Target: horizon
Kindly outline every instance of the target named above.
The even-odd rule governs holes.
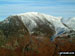
[[[8,0],[0,0],[0,21],[4,20],[5,18],[6,20],[6,17],[10,16],[10,15],[23,13],[30,12],[36,12],[43,13],[54,16],[59,17],[67,18],[71,17],[75,17],[75,0],[37,0],[39,1],[31,0],[10,0],[12,1]]]

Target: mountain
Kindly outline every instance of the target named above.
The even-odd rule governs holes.
[[[66,24],[67,22],[66,23],[62,22],[63,18],[59,17],[57,17],[41,13],[35,12],[27,12],[29,13],[25,13],[12,15],[8,17],[3,21],[0,22],[0,56],[59,56],[59,51],[73,51],[75,50],[74,46],[75,48],[75,45],[72,43],[75,43],[75,39],[73,38],[73,41],[72,42],[68,41],[71,40],[70,37],[73,37],[75,36],[75,32],[72,28],[70,29],[69,25]],[[55,41],[50,41],[50,39],[53,40]]]
[[[20,14],[12,15],[6,18],[4,21],[0,22],[0,47],[3,48],[12,50],[16,50],[17,48],[21,48],[22,51],[19,51],[24,53],[26,50],[26,52],[30,50],[30,51],[34,52],[33,51],[39,52],[35,49],[37,49],[42,52],[46,50],[47,48],[43,50],[40,49],[41,48],[44,46],[45,47],[48,45],[48,48],[51,48],[49,46],[54,47],[55,47],[55,45],[51,43],[53,45],[49,45],[50,40],[51,36],[52,36],[56,33],[55,28],[53,24],[53,22],[52,24],[49,20],[48,21],[46,17],[47,15],[35,12],[28,12],[30,13],[26,13]],[[52,53],[54,52],[49,51]],[[54,50],[54,48],[51,49]],[[1,54],[1,50],[0,52]],[[38,48],[39,47],[39,50]]]
[[[3,43],[2,45],[1,43],[1,46],[5,45],[8,47],[8,45],[6,45],[6,44],[10,42],[10,43],[15,44],[13,43],[12,43],[13,41],[11,40],[15,40],[15,43],[17,42],[18,44],[16,45],[21,45],[22,46],[27,44],[32,41],[31,38],[32,40],[31,36],[38,36],[35,38],[39,39],[43,39],[45,37],[49,38],[55,34],[56,32],[55,28],[53,24],[53,23],[48,20],[48,17],[53,17],[45,14],[44,14],[36,12],[30,12],[26,13],[13,15],[10,16],[5,19],[4,21],[0,22],[0,25],[1,37],[0,37]],[[13,49],[12,45],[11,46]]]
[[[52,36],[52,38],[55,38],[57,36],[64,33],[64,32],[68,31],[68,28],[62,24],[62,20],[63,18],[62,17],[55,17],[55,16],[47,15],[42,13],[38,13],[38,12],[27,12],[28,13],[16,14],[16,15],[12,15],[7,18],[7,19],[5,19],[4,21],[2,21],[2,24],[0,24],[0,26],[2,26],[2,27],[0,27],[0,28],[2,28],[3,30],[6,31],[5,35],[7,35],[8,32],[9,31],[9,34],[10,34],[10,31],[15,32],[16,31],[17,32],[18,30],[17,29],[23,26],[26,29],[26,31],[28,31],[31,36],[32,34],[41,35],[42,36],[42,35],[49,35],[49,37]],[[9,28],[11,29],[9,30]],[[14,30],[14,31],[11,30]],[[2,27],[3,27],[3,28]],[[11,33],[12,34],[12,33]]]
[[[39,35],[43,36],[47,36],[48,34],[48,37],[52,37],[52,39],[53,39],[62,34],[71,30],[68,28],[72,28],[71,29],[75,30],[75,26],[74,28],[75,23],[73,22],[75,22],[75,18],[73,17],[74,18],[70,18],[65,20],[64,21],[62,17],[57,17],[45,14],[36,12],[26,12],[28,13],[24,13],[12,15],[8,17],[8,18],[3,21],[2,20],[2,25],[0,22],[0,28],[3,29],[4,32],[5,30],[4,34],[7,35],[7,33],[10,34],[12,34],[12,32],[17,32],[20,27],[21,29],[21,27],[25,29],[27,29],[25,30],[29,33],[28,34],[32,35],[36,34],[34,35],[38,35],[41,36]],[[10,31],[9,29],[10,27]],[[12,31],[13,30],[15,31]]]
[[[16,31],[17,32],[19,27],[19,28],[23,26],[26,29],[26,31],[28,31],[31,36],[31,34],[36,34],[36,35],[49,35],[49,36],[52,36],[55,33],[55,28],[51,22],[46,19],[45,15],[42,14],[41,13],[37,13],[37,12],[29,12],[29,13],[24,13],[24,14],[17,14],[17,15],[13,15],[8,17],[6,20],[3,21],[0,27],[1,29],[5,30],[5,31],[10,33],[11,30],[11,34],[14,31],[14,32]],[[14,30],[12,31],[12,30]]]

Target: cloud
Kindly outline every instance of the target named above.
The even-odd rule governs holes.
[[[63,14],[68,14],[66,13],[73,14],[71,13],[75,14],[74,12],[73,12],[75,8],[74,9],[73,9],[69,7],[66,7],[66,9],[63,5],[63,7],[59,6],[42,6],[44,7],[38,6],[33,6],[22,4],[16,4],[12,5],[8,5],[0,6],[0,16],[6,16],[14,14],[22,13],[32,11],[42,12],[43,13],[50,14],[54,15],[52,14],[57,15],[57,13],[60,17],[60,13],[62,15]],[[65,8],[65,9],[64,10],[64,8]],[[65,16],[66,16],[67,15],[65,15]]]
[[[75,4],[71,4],[74,3],[75,3],[75,0],[36,0],[38,1],[34,0],[10,0],[12,1],[6,0],[0,0],[0,18],[5,18],[6,17],[13,14],[17,14],[22,13],[35,11],[33,12],[39,12],[49,14],[55,16],[63,16],[64,17],[75,16]],[[0,19],[0,20],[1,20],[2,19]]]

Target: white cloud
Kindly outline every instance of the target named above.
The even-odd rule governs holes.
[[[22,13],[30,11],[36,11],[46,13],[50,14],[49,13],[55,14],[58,13],[64,13],[62,14],[68,13],[72,14],[73,11],[73,15],[74,14],[73,10],[74,12],[75,10],[74,11],[75,8],[73,9],[69,7],[64,8],[66,7],[56,6],[34,6],[22,4],[16,4],[18,5],[15,4],[13,5],[6,5],[0,6],[0,16],[1,16],[5,15],[3,16],[8,15],[19,13]]]
[[[61,16],[66,17],[71,16],[75,16],[75,5],[66,5],[60,3],[63,2],[61,3],[66,2],[73,2],[73,0],[71,1],[72,0],[67,1],[69,0],[61,0],[49,1],[51,2],[47,1],[40,2],[40,1],[35,2],[37,1],[33,1],[25,0],[27,1],[21,0],[12,0],[12,1],[7,0],[3,0],[1,1],[6,1],[13,2],[11,1],[15,2],[20,2],[22,3],[14,4],[0,4],[0,18],[4,18],[10,15],[15,14],[21,13],[34,11],[35,13],[35,11],[38,12],[49,14],[56,16]],[[24,1],[24,3],[21,2]]]

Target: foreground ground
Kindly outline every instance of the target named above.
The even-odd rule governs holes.
[[[41,40],[39,39],[34,38],[36,37],[32,37],[32,42],[30,42],[26,45],[25,46],[23,42],[21,42],[21,44],[19,46],[15,45],[14,50],[12,47],[12,49],[4,47],[0,47],[0,56],[60,56],[58,53],[61,51],[65,52],[74,51],[75,51],[75,40],[71,41],[69,41],[70,39],[69,38],[65,38],[63,39],[59,37],[56,38],[54,42],[52,42],[48,39],[50,38],[45,38]],[[6,45],[10,46],[13,44],[9,43]],[[26,43],[26,42],[25,41],[25,43]]]

